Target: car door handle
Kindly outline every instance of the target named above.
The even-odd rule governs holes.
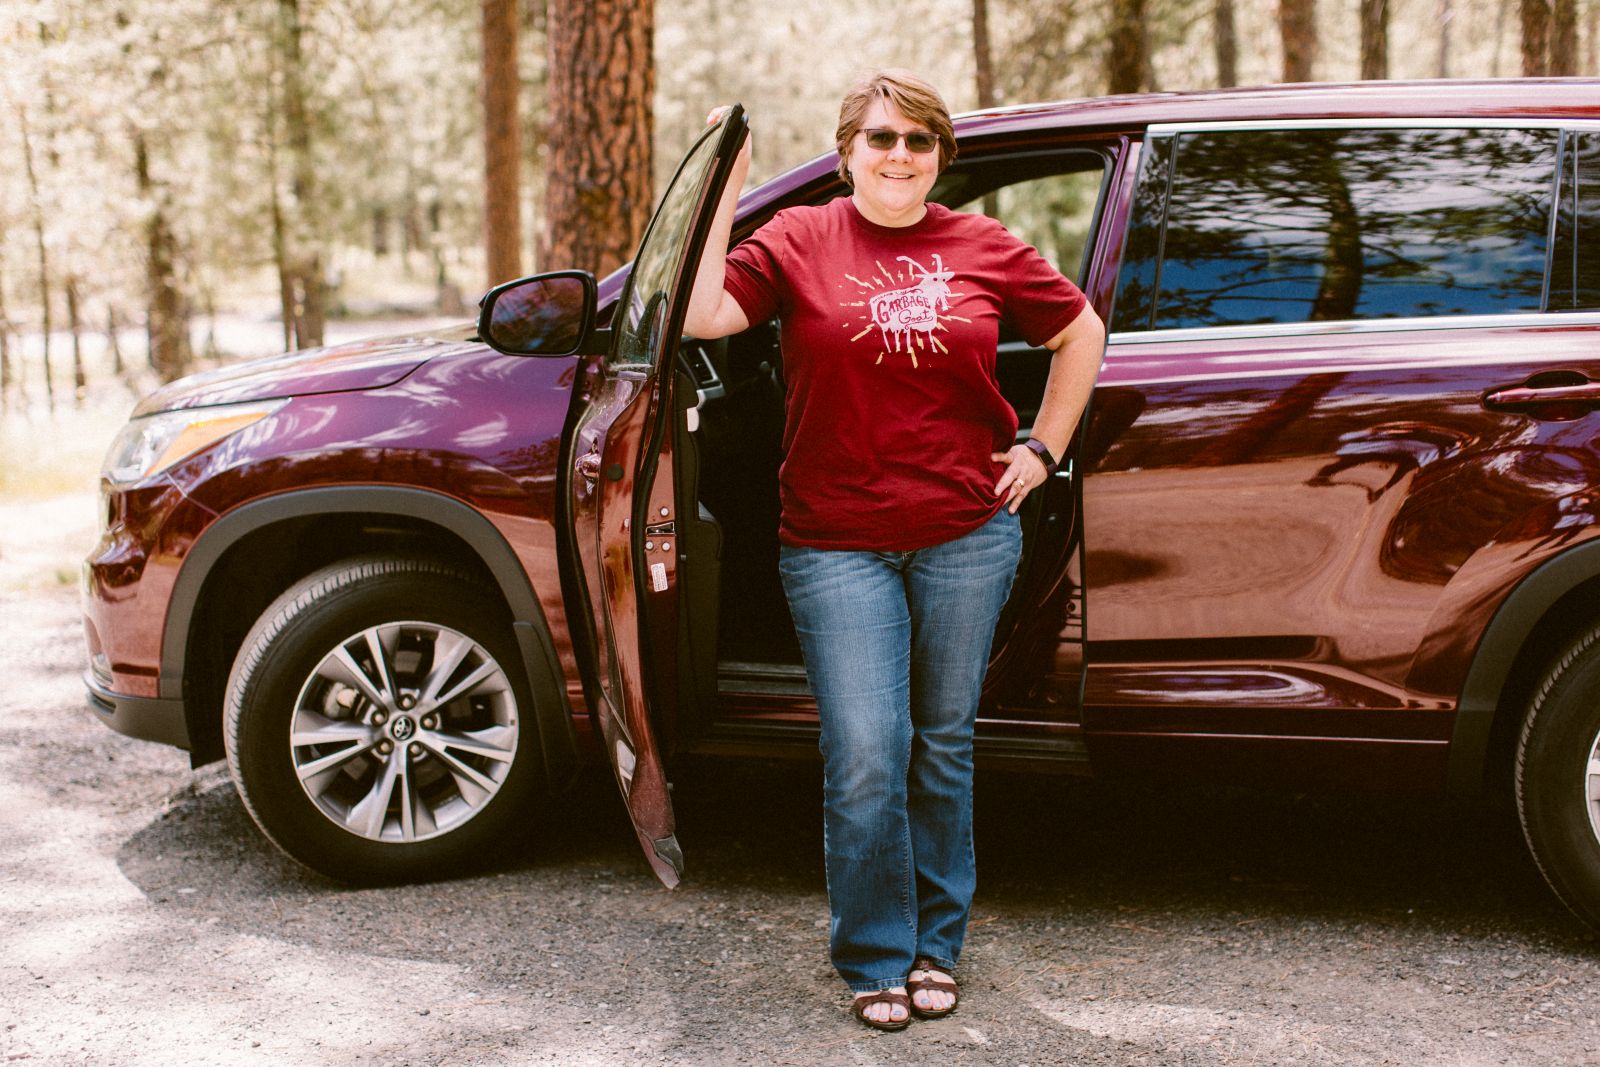
[[[1551,404],[1576,405],[1600,405],[1600,382],[1585,382],[1577,384],[1567,384],[1544,386],[1521,385],[1494,390],[1485,395],[1483,399],[1485,406],[1493,408],[1521,408]]]

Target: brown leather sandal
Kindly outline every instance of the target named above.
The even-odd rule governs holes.
[[[856,1018],[865,1025],[880,1030],[893,1032],[905,1029],[910,1024],[910,1013],[913,1009],[908,993],[891,991],[886,989],[872,994],[857,997],[853,1000],[852,1011]],[[885,1003],[906,1008],[907,1012],[905,1017],[897,1020],[892,1018],[880,1021],[869,1017],[864,1013],[866,1008],[879,1003]]]
[[[911,998],[918,992],[942,991],[952,994],[954,999],[948,1007],[940,1010],[920,1008],[914,999],[910,1000],[910,1011],[921,1018],[928,1019],[941,1018],[954,1012],[959,1003],[959,987],[955,981],[926,976],[920,979],[908,980],[906,984],[908,994]],[[911,971],[938,971],[942,973],[949,973],[944,966],[931,958],[917,957],[912,966]]]

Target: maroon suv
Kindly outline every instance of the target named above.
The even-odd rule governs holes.
[[[1307,786],[1515,796],[1533,853],[1559,895],[1584,918],[1600,922],[1600,81],[1308,86],[1115,98],[994,110],[957,121],[961,152],[931,198],[999,217],[1078,281],[1112,331],[1089,417],[1060,473],[1026,501],[1023,567],[998,631],[976,741],[980,758],[1092,773],[1148,772]],[[352,881],[418,877],[493,853],[524,807],[600,752],[611,760],[648,860],[669,884],[682,871],[663,767],[674,750],[757,756],[815,751],[817,722],[775,569],[784,369],[774,321],[718,343],[680,338],[685,290],[745,121],[737,108],[685,158],[633,266],[601,283],[574,271],[511,283],[486,295],[479,326],[295,354],[191,377],[145,399],[109,454],[103,480],[105,529],[85,568],[90,701],[114,729],[188,748],[197,764],[226,756],[246,805],[270,838],[310,867]],[[843,194],[831,155],[812,160],[743,198],[735,241],[783,207]],[[1049,354],[1003,334],[998,374],[1026,435],[1042,391]]]

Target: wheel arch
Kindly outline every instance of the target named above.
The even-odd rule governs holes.
[[[485,516],[464,503],[435,491],[393,486],[339,486],[296,490],[252,501],[226,513],[209,525],[187,554],[174,584],[163,634],[159,693],[182,701],[194,766],[222,758],[221,699],[227,673],[242,637],[271,600],[300,577],[338,559],[386,548],[446,560],[476,573],[497,591],[508,611],[530,689],[547,781],[554,787],[567,783],[580,762],[563,672],[543,610],[525,570],[502,534]]]
[[[1508,774],[1521,719],[1522,704],[1530,697],[1544,668],[1581,626],[1600,620],[1600,540],[1592,540],[1567,550],[1539,566],[1516,586],[1496,611],[1474,654],[1463,685],[1452,734],[1446,782],[1447,795],[1456,800],[1470,799],[1482,793],[1488,775],[1499,770]]]

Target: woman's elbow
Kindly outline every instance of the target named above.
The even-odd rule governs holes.
[[[719,302],[712,308],[696,308],[691,306],[685,316],[684,332],[700,340],[715,340],[742,331],[748,324],[741,308],[733,298],[724,292]]]
[[[1074,334],[1068,339],[1092,343],[1097,345],[1103,344],[1106,337],[1106,329],[1103,321],[1092,306],[1086,306],[1068,329]]]

